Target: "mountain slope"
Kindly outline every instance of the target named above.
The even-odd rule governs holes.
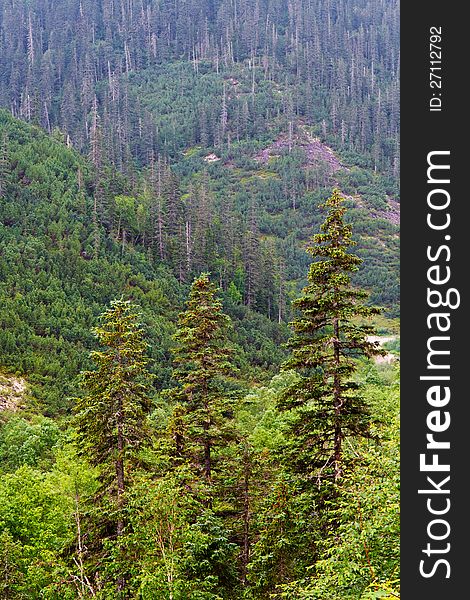
[[[174,125],[189,128],[185,135],[187,142],[223,141],[230,127],[231,114],[221,117],[223,98],[220,94],[215,104],[207,93],[214,75],[224,73],[237,79],[243,74],[250,99],[247,104],[240,102],[241,117],[250,120],[258,133],[263,127],[263,121],[270,123],[274,111],[287,121],[298,115],[323,126],[325,134],[370,157],[376,167],[392,171],[398,168],[399,91],[397,74],[399,69],[399,1],[343,0],[278,0],[271,2],[244,0],[192,0],[182,3],[156,0],[81,0],[66,0],[53,4],[38,0],[27,2],[4,2],[0,8],[0,104],[13,110],[15,115],[42,124],[47,130],[59,125],[81,150],[88,147],[96,98],[113,162],[126,164],[132,156],[146,163],[150,149],[156,154],[179,143],[155,122],[155,116],[145,99],[133,94],[132,76],[145,71],[147,80],[168,75],[168,66],[179,61],[191,66],[197,78],[205,78],[203,96],[197,105],[195,126],[191,119]],[[183,77],[180,81],[178,103],[189,93]],[[266,85],[273,83],[274,103],[266,95]],[[164,94],[169,107],[176,99]]]
[[[1,167],[0,230],[0,361],[5,367],[26,375],[34,396],[49,414],[66,409],[76,388],[75,376],[88,362],[88,351],[96,344],[89,330],[96,325],[97,316],[111,300],[121,295],[135,301],[142,307],[157,375],[156,388],[168,382],[170,365],[168,352],[177,312],[182,308],[187,286],[178,282],[164,262],[153,260],[139,243],[130,242],[124,247],[114,231],[93,220],[94,201],[89,191],[93,189],[90,165],[75,152],[36,128],[20,122],[0,110],[0,128],[3,138]],[[241,306],[234,306],[234,317],[245,321],[235,341],[243,347],[241,363],[266,368],[270,356],[274,366],[284,354],[275,348],[286,336],[286,330]],[[128,190],[129,183],[111,172],[102,184],[111,198]],[[250,341],[255,329],[259,339]]]

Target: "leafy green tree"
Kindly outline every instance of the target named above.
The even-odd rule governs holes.
[[[187,447],[182,451],[188,453],[198,470],[198,475],[203,477],[205,484],[211,486],[214,467],[214,450],[224,444],[230,436],[229,416],[233,413],[230,398],[223,381],[233,370],[230,360],[232,351],[227,341],[227,333],[230,323],[229,317],[222,312],[222,301],[216,297],[217,287],[210,281],[208,273],[204,273],[193,281],[186,310],[179,315],[178,329],[175,335],[177,345],[174,350],[174,369],[173,376],[180,386],[174,393],[185,408],[186,435]]]
[[[122,300],[114,300],[102,316],[102,324],[93,331],[105,350],[92,352],[91,356],[97,366],[96,370],[82,373],[82,384],[87,393],[76,402],[76,419],[77,435],[80,452],[88,458],[91,464],[98,468],[101,485],[97,499],[103,509],[109,501],[107,519],[108,538],[119,538],[125,533],[127,516],[125,512],[127,487],[131,478],[131,470],[139,464],[139,451],[149,438],[146,423],[146,416],[150,408],[149,396],[151,377],[146,368],[147,360],[145,356],[147,345],[138,321],[139,316],[130,302]],[[118,588],[122,591],[124,587],[123,576],[118,576]]]
[[[0,473],[14,471],[23,465],[27,465],[41,469],[49,467],[53,462],[53,450],[60,440],[60,431],[57,423],[50,419],[38,416],[30,421],[13,414],[4,424],[0,422]]]
[[[7,529],[0,532],[0,598],[11,599],[24,597],[18,591],[24,577],[22,570],[22,551],[21,544],[17,541],[15,541]]]
[[[25,465],[18,469],[13,473],[8,473],[0,477],[0,540],[1,544],[0,557],[0,598],[31,598],[40,597],[41,591],[50,583],[55,564],[59,562],[60,553],[70,538],[71,528],[71,501],[60,491],[61,482],[57,480],[56,474],[45,474]]]
[[[222,519],[209,509],[203,510],[200,515],[195,516],[196,502],[191,494],[183,493],[179,477],[171,473],[157,479],[142,472],[129,495],[128,507],[132,532],[125,538],[129,554],[133,556],[131,585],[136,597],[146,600],[157,598],[163,600],[215,600],[238,597],[234,593],[238,585],[236,567],[237,546]]]
[[[300,314],[292,324],[294,335],[289,344],[293,352],[285,367],[298,371],[300,379],[287,390],[280,403],[282,409],[295,409],[290,424],[289,459],[308,481],[329,479],[336,482],[343,476],[343,444],[346,436],[367,435],[370,421],[369,411],[358,391],[358,384],[350,379],[356,368],[355,359],[365,356],[370,357],[383,353],[368,338],[374,331],[373,327],[362,323],[366,318],[378,313],[379,309],[365,305],[366,292],[352,287],[350,275],[360,267],[361,259],[348,251],[354,244],[351,226],[344,221],[345,208],[339,191],[335,189],[325,204],[328,214],[319,234],[313,235],[313,242],[306,251],[314,258],[308,274],[308,284],[303,290],[302,296],[293,302]]]
[[[303,570],[304,564],[301,560],[304,548],[310,544],[305,543],[307,530],[310,526],[306,517],[308,511],[299,501],[300,496],[293,493],[293,486],[284,473],[270,486],[272,490],[266,490],[266,497],[263,503],[259,506],[257,515],[259,532],[258,538],[253,547],[249,572],[249,579],[255,599],[268,597],[278,585],[295,576],[296,571]]]
[[[157,597],[172,600],[183,597],[185,589],[185,579],[182,567],[189,528],[185,503],[187,496],[180,494],[176,483],[169,478],[162,478],[154,480],[144,476],[132,489],[130,518],[133,532],[130,541],[135,555],[139,557],[140,561],[136,582],[139,587],[139,597],[148,599]]]

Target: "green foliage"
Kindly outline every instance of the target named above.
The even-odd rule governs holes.
[[[59,444],[61,436],[59,427],[55,421],[42,417],[35,417],[30,421],[16,415],[11,415],[4,423],[0,423],[0,472],[12,472],[24,465],[37,468],[41,470],[49,470],[54,460],[54,448]]]
[[[173,330],[171,320],[182,295],[176,282],[164,267],[149,263],[142,252],[129,250],[123,257],[119,245],[103,231],[101,258],[93,259],[92,237],[93,233],[92,218],[93,204],[88,192],[90,183],[87,165],[71,150],[52,140],[36,129],[21,123],[0,110],[0,126],[8,132],[9,158],[11,165],[11,184],[5,196],[0,199],[0,235],[2,239],[0,258],[0,362],[14,372],[28,375],[31,392],[42,410],[51,416],[70,409],[70,397],[76,394],[76,373],[89,366],[88,354],[94,344],[90,330],[107,303],[117,295],[135,299],[143,308],[151,339],[155,348],[154,365],[162,381],[169,377],[170,369],[167,352]]]
[[[348,250],[353,244],[351,226],[344,223],[344,200],[336,189],[325,204],[329,211],[319,234],[315,235],[307,251],[314,258],[308,274],[308,284],[294,304],[301,314],[292,324],[294,336],[289,343],[293,354],[286,363],[287,368],[296,369],[300,376],[299,380],[287,389],[280,403],[281,409],[293,411],[289,429],[289,441],[285,448],[286,460],[311,486],[314,481],[337,481],[343,474],[343,443],[346,436],[368,435],[370,415],[366,405],[357,391],[358,384],[350,379],[356,368],[356,359],[363,356],[370,357],[384,353],[366,338],[374,332],[373,326],[361,324],[364,319],[378,313],[378,309],[364,305],[366,292],[352,288],[350,274],[358,269],[361,260]]]
[[[398,3],[361,0],[242,2],[204,0],[125,2],[116,11],[112,1],[30,0],[0,4],[0,106],[0,190],[0,364],[3,380],[26,382],[27,392],[0,401],[0,597],[56,600],[134,598],[181,600],[354,599],[398,597],[398,451],[396,371],[371,361],[376,349],[363,339],[372,331],[363,321],[373,311],[358,287],[371,291],[370,301],[398,315],[398,127]],[[311,246],[312,266],[303,248],[321,221],[321,204],[335,187],[343,190],[345,213],[334,191],[327,220]],[[72,398],[79,396],[78,372],[85,387],[71,428]],[[287,354],[288,321],[294,319],[294,334]],[[315,486],[319,473],[336,484]],[[352,227],[358,255],[349,254]],[[399,354],[396,338],[387,348]],[[285,360],[290,369],[278,374]]]
[[[75,516],[78,502],[81,510],[83,499],[88,497],[94,490],[94,474],[76,455],[69,445],[57,452],[54,466],[47,472],[43,473],[28,466],[22,466],[14,472],[0,475],[0,496],[2,504],[0,510],[0,535],[2,542],[0,553],[2,569],[0,584],[5,598],[26,598],[39,597],[43,593],[45,598],[67,598],[75,597],[62,592],[68,587],[74,589],[72,582],[76,576],[76,565],[68,565],[63,555],[64,549],[74,542]]]
[[[27,544],[33,553],[35,548],[41,544],[44,549],[50,549],[57,548],[66,533],[68,523],[66,518],[67,500],[61,496],[60,491],[53,487],[50,474],[43,474],[25,465],[13,473],[2,475],[0,495],[1,501],[0,529],[7,529],[15,538]]]
[[[186,259],[180,251],[185,242],[177,234],[184,222],[167,222],[173,213],[180,219],[181,204],[172,205],[174,179],[167,170],[161,173],[165,199],[152,193],[148,180],[139,183],[139,189],[133,191],[131,183],[111,169],[105,169],[101,174],[95,220],[94,179],[91,166],[73,151],[34,128],[18,121],[0,109],[0,126],[7,132],[9,184],[0,200],[0,234],[2,241],[0,256],[0,364],[27,377],[36,405],[49,416],[68,412],[71,406],[70,398],[77,394],[75,373],[90,367],[89,354],[94,342],[90,331],[97,317],[111,300],[120,295],[141,305],[150,345],[151,370],[157,375],[155,385],[162,387],[168,384],[171,375],[170,350],[175,321],[187,290],[170,272],[170,266],[178,277],[182,272],[186,278]],[[273,373],[285,356],[273,341],[286,337],[286,328],[263,315],[227,299],[227,307],[236,321],[253,324],[234,333],[238,345],[243,347],[243,370],[257,369],[255,377],[264,377],[267,366]],[[194,267],[206,268],[212,262],[218,271],[227,270],[227,278],[231,277],[229,266],[234,259],[235,284],[243,295],[244,289],[240,282],[244,276],[242,233],[234,251],[238,258],[223,254],[222,237],[228,244],[238,221],[228,222],[236,216],[232,214],[223,229],[220,216],[214,229],[205,222],[191,221],[196,236],[193,247]],[[158,230],[160,199],[165,213],[163,226],[164,261],[160,256]],[[203,202],[210,192],[197,191],[197,202]],[[199,204],[191,208],[191,219],[196,219]],[[95,235],[98,231],[99,251],[95,257]],[[123,236],[123,223],[127,229]]]
[[[121,559],[122,544],[120,539],[124,534],[128,524],[126,493],[134,470],[139,463],[139,448],[149,444],[150,440],[146,417],[150,409],[149,387],[151,378],[146,368],[148,360],[145,355],[147,347],[139,321],[139,316],[129,301],[115,300],[103,315],[101,325],[93,331],[105,350],[92,352],[92,358],[97,366],[96,370],[83,372],[82,379],[86,395],[77,399],[75,423],[79,453],[87,458],[91,464],[98,468],[101,487],[95,497],[95,514],[91,519],[98,522],[96,528],[99,539],[94,541],[98,550],[103,543],[105,554],[108,549],[112,554],[116,581],[118,595],[123,595],[127,585],[125,568]],[[104,569],[105,582],[109,571]]]
[[[303,572],[306,564],[313,559],[315,546],[318,535],[315,519],[315,502],[310,495],[299,493],[299,488],[288,475],[281,473],[273,483],[264,501],[260,504],[258,520],[259,534],[257,541],[253,546],[248,578],[253,588],[253,597],[258,598],[270,597],[275,590],[286,581],[296,580]]]
[[[217,288],[210,282],[208,274],[203,274],[193,282],[185,311],[179,315],[178,328],[175,337],[177,344],[173,350],[175,367],[172,375],[180,387],[174,390],[173,396],[183,404],[180,427],[174,450],[175,458],[188,460],[196,466],[198,476],[204,478],[207,485],[211,485],[214,473],[214,452],[233,436],[229,422],[233,409],[225,380],[234,370],[230,360],[233,350],[228,346],[227,333],[230,323],[229,317],[222,312],[222,301],[216,297]]]
[[[23,556],[21,544],[15,540],[6,528],[0,534],[0,594],[2,598],[12,598],[12,599],[24,597],[19,590],[20,589],[24,578],[23,567]]]
[[[297,381],[298,377],[294,371],[285,371],[272,378],[268,385],[251,390],[244,398],[237,411],[237,419],[238,427],[242,434],[247,437],[257,452],[269,451],[274,452],[280,449],[285,441],[284,430],[286,423],[285,414],[277,410],[277,405],[284,392]]]
[[[184,564],[188,540],[190,536],[190,526],[188,520],[188,508],[185,504],[185,496],[181,495],[176,482],[169,479],[162,479],[154,481],[144,477],[132,488],[129,500],[129,504],[132,532],[128,544],[133,556],[138,560],[138,568],[133,564],[134,578],[134,585],[140,597],[147,599],[158,597],[164,599],[172,598],[182,600],[188,592],[188,583],[184,575]]]
[[[82,373],[82,386],[87,394],[77,399],[75,409],[76,415],[75,420],[78,436],[77,442],[81,454],[87,457],[92,465],[100,465],[104,477],[108,476],[109,469],[117,459],[125,460],[135,458],[141,445],[146,440],[145,417],[150,408],[149,390],[150,376],[146,369],[148,360],[145,356],[147,346],[134,307],[127,301],[117,300],[111,302],[111,307],[102,315],[102,324],[93,330],[99,342],[105,349],[92,352],[92,359],[97,367],[95,371],[86,371]]]
[[[339,495],[331,506],[331,519],[336,521],[334,539],[326,536],[321,543],[325,558],[318,561],[306,570],[307,577],[283,586],[275,598],[298,599],[333,600],[381,598],[399,598],[399,551],[400,547],[399,526],[399,425],[398,414],[399,400],[397,387],[390,391],[376,385],[366,387],[367,399],[382,423],[373,426],[374,441],[362,439],[350,440],[350,452],[355,464],[354,469],[346,474],[339,491]]]
[[[238,585],[235,558],[237,545],[230,541],[229,534],[221,520],[210,511],[205,511],[195,522],[191,527],[192,535],[188,545],[188,555],[185,565],[189,579],[198,581],[197,587],[201,587],[194,596],[194,600],[217,600],[218,592],[225,598],[235,597]]]

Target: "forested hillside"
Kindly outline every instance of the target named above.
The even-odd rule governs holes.
[[[225,146],[230,140],[248,137],[255,131],[269,135],[272,118],[280,116],[293,127],[297,118],[304,118],[359,152],[370,154],[376,166],[397,169],[399,37],[398,24],[398,2],[359,0],[353,3],[343,0],[330,1],[303,0],[266,2],[242,0],[192,0],[185,3],[150,0],[81,0],[64,0],[57,5],[40,0],[29,2],[4,2],[1,17],[2,102],[17,116],[40,123],[47,129],[59,125],[82,150],[89,144],[95,108],[102,118],[108,148],[115,164],[132,158],[146,163],[152,151],[175,151],[183,145],[212,142]],[[148,88],[136,97],[140,82],[156,73],[173,80],[168,64],[182,62],[190,65],[194,73],[202,77],[204,101],[185,108],[186,122],[181,124],[171,108],[172,97],[170,80],[163,88],[167,110],[156,121]],[[241,72],[247,80],[248,93],[229,99],[232,71]],[[227,78],[225,95],[218,92],[217,102],[210,101],[218,80],[217,75]],[[198,93],[179,80],[179,97]],[[135,82],[134,73],[144,73]]]
[[[138,598],[172,600],[268,599],[273,598],[335,600],[398,597],[398,441],[399,191],[399,56],[398,3],[375,0],[178,1],[142,0],[6,0],[0,3],[0,324],[0,598]],[[388,336],[388,354],[371,341],[376,333]]]
[[[182,308],[186,292],[172,272],[169,261],[155,260],[136,232],[131,230],[127,239],[117,231],[129,226],[126,218],[134,218],[132,207],[139,213],[139,206],[126,194],[130,185],[124,177],[111,168],[100,178],[104,198],[115,207],[108,213],[114,222],[102,224],[96,218],[93,194],[94,179],[91,165],[72,150],[37,129],[16,121],[4,112],[0,112],[3,141],[1,176],[1,226],[2,248],[0,252],[2,328],[0,332],[1,363],[11,370],[27,374],[41,408],[51,415],[71,408],[70,397],[76,388],[75,376],[85,366],[93,341],[90,331],[98,315],[110,300],[123,294],[138,303],[145,312],[152,337],[153,357],[157,359],[159,387],[168,382],[170,365],[168,350],[177,312]],[[261,380],[278,368],[285,353],[278,346],[287,339],[287,327],[244,306],[240,291],[232,284],[225,294],[234,318],[241,322],[232,336],[239,347],[239,358],[256,379]]]
[[[233,282],[247,304],[274,318],[289,319],[285,305],[290,282],[299,278],[308,266],[301,246],[317,223],[316,206],[337,185],[353,199],[356,234],[363,237],[360,254],[369,258],[357,281],[373,291],[372,299],[397,313],[398,294],[397,193],[398,160],[398,2],[212,2],[63,1],[58,6],[36,0],[28,3],[4,3],[0,18],[0,101],[13,115],[37,124],[58,136],[58,127],[65,142],[91,157],[95,173],[96,220],[108,229],[123,222],[114,235],[150,247],[154,256],[170,263],[177,279],[188,281],[204,267],[216,274],[224,290]],[[124,198],[109,197],[99,181],[109,163],[129,177]]]

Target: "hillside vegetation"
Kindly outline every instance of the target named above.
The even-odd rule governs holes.
[[[190,0],[183,2],[160,0],[32,0],[0,3],[0,285],[0,598],[198,600],[361,600],[399,597],[398,449],[399,265],[399,4],[382,0]]]

